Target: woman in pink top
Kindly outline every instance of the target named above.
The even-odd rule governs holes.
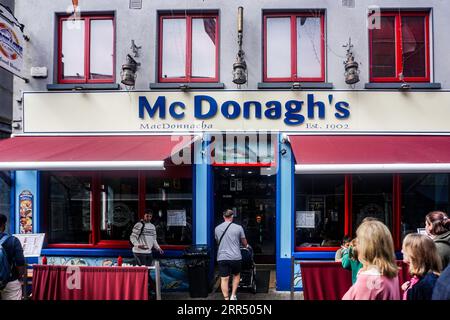
[[[382,222],[371,220],[362,223],[357,229],[358,253],[358,258],[363,265],[354,284],[341,299],[346,300],[400,300],[400,294],[398,276],[398,269],[396,262],[392,236],[389,230]]]

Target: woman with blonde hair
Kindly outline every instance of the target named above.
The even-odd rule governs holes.
[[[403,258],[404,262],[409,265],[409,271],[412,276],[411,280],[406,282],[402,285],[403,295],[403,300],[431,300],[434,287],[442,269],[442,263],[435,244],[428,236],[419,234],[408,234],[404,239],[402,248]]]
[[[382,222],[372,220],[363,222],[357,229],[358,260],[362,263],[363,266],[359,273],[356,281],[343,297],[343,300],[400,300],[400,294],[398,276],[398,266],[397,268],[392,236],[388,228]]]

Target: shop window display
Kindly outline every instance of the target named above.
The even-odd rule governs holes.
[[[47,208],[48,244],[57,243],[88,244],[91,238],[91,177],[66,174],[50,174],[48,178]]]
[[[330,247],[339,246],[340,242],[344,235],[345,211],[345,175],[298,175],[295,181],[296,194],[295,198],[296,202],[295,219],[295,235],[296,247]]]
[[[158,244],[163,245],[186,245],[192,243],[192,178],[156,177],[147,177],[146,184],[146,195],[145,200],[146,208],[153,210],[153,218],[152,223],[156,226]]]
[[[401,231],[402,239],[409,233],[417,232],[417,228],[425,228],[425,217],[427,213],[437,210],[445,212],[449,212],[449,183],[448,174],[403,174],[401,177],[402,187],[401,210]]]
[[[353,185],[352,186],[353,232],[355,235],[357,228],[366,217],[376,218],[388,226],[389,229],[392,230],[393,206],[392,207],[393,191],[393,176],[390,174],[379,174],[373,175],[368,174],[364,175],[353,175],[352,178]]]
[[[138,178],[137,174],[126,176],[105,175],[102,177],[101,190],[101,205],[100,228],[101,240],[128,240],[130,231],[135,223],[138,221]]]

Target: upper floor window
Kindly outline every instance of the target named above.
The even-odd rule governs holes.
[[[103,83],[114,82],[114,18],[111,16],[82,16],[78,21],[68,17],[62,17],[59,19],[58,70],[58,83]]]
[[[297,13],[289,14],[280,13],[276,14],[266,14],[264,17],[264,81],[284,81],[288,82],[293,81],[324,81],[325,77],[324,64],[325,66],[324,33],[324,17],[323,13]]]
[[[429,23],[429,12],[381,12],[380,28],[370,30],[369,34],[370,40],[370,78],[371,82],[398,82],[402,81],[411,82],[430,82]]]
[[[160,22],[159,51],[159,82],[218,82],[218,45],[219,43],[218,14],[184,14],[182,15],[160,15]]]

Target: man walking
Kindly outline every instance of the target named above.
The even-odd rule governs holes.
[[[25,273],[25,260],[21,243],[16,237],[8,235],[5,231],[7,219],[6,215],[0,214],[0,276],[1,280],[5,280],[5,282],[1,281],[3,285],[0,284],[0,300],[21,300],[22,296],[22,289],[21,282]],[[6,286],[3,286],[6,283]]]
[[[152,248],[154,248],[161,254],[165,253],[160,247],[157,242],[157,235],[155,226],[151,222],[153,214],[152,210],[147,210],[144,215],[144,219],[135,224],[135,225],[130,236],[130,240],[133,245],[132,251],[137,262],[139,266],[151,266],[153,258],[152,253]]]
[[[240,281],[241,263],[242,258],[240,248],[240,244],[247,248],[248,244],[242,226],[233,223],[234,212],[228,208],[223,214],[224,222],[215,228],[215,237],[218,244],[218,249],[217,258],[219,270],[219,275],[221,278],[221,289],[225,300],[237,300],[236,296],[236,292]],[[233,276],[232,283],[232,289],[231,298],[229,295],[229,278],[231,274]]]

